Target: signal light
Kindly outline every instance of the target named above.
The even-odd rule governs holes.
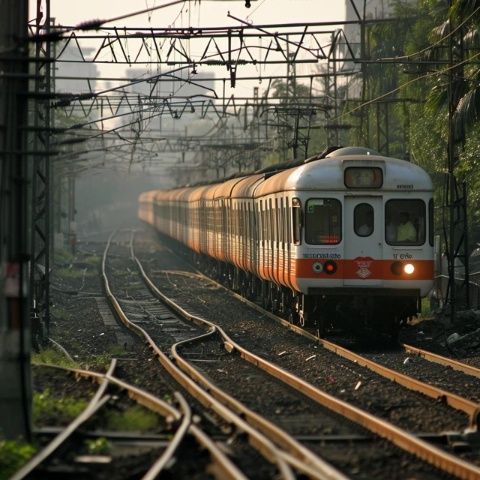
[[[330,275],[334,274],[337,270],[337,264],[334,262],[329,260],[325,262],[323,268],[325,272],[326,273]]]
[[[402,266],[401,262],[394,262],[393,264],[392,262],[391,269],[392,273],[396,275],[401,275],[402,273]]]
[[[323,271],[323,267],[321,263],[319,262],[314,262],[312,266],[313,271],[316,273],[321,273]]]

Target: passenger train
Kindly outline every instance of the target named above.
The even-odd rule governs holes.
[[[420,301],[433,287],[433,216],[432,183],[427,173],[419,167],[406,161],[382,156],[373,150],[361,147],[345,147],[315,156],[291,168],[273,168],[211,184],[145,192],[139,197],[139,217],[163,234],[183,244],[222,281],[249,298],[262,302],[264,306],[301,325],[310,325],[322,333],[329,328],[338,326],[360,332],[373,329],[396,335],[399,325],[420,311]]]

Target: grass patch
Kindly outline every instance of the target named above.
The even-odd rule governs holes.
[[[64,424],[68,423],[78,416],[86,407],[88,403],[86,400],[67,396],[61,397],[60,398],[52,396],[48,388],[40,392],[35,393],[33,397],[33,422],[36,423],[41,419],[43,421],[48,420],[57,424]]]
[[[62,367],[73,368],[78,368],[79,366],[78,362],[73,362],[66,357],[62,353],[57,350],[53,348],[49,348],[41,351],[32,355],[32,363],[43,363],[51,365],[57,365]]]
[[[4,440],[0,439],[0,480],[6,480],[12,476],[17,471],[36,453],[36,448],[30,444],[18,441]]]
[[[127,268],[128,269],[119,269],[114,272],[115,277],[125,278],[129,277],[133,277],[137,276],[137,273]]]
[[[84,263],[91,264],[98,266],[100,262],[101,257],[96,255],[89,255],[91,256],[86,256],[83,260]]]
[[[107,429],[122,431],[149,431],[154,430],[160,426],[160,419],[158,415],[140,406],[136,405],[122,411],[111,411],[107,413]]]
[[[419,316],[419,318],[427,318],[432,317],[433,313],[431,309],[430,300],[429,296],[421,299],[421,312]]]
[[[57,319],[63,320],[67,320],[70,319],[70,315],[67,310],[63,307],[55,305],[51,307],[51,314]]]
[[[89,454],[93,455],[97,455],[108,454],[111,450],[111,445],[107,438],[101,437],[93,439],[85,439],[85,446]]]
[[[88,357],[85,361],[85,369],[91,369],[105,371],[109,368],[111,361],[114,357],[120,357],[124,355],[125,351],[123,347],[119,345],[115,344],[108,349],[108,351],[92,356]]]
[[[74,256],[70,251],[63,249],[56,249],[54,252],[54,261],[58,263],[70,263],[74,260]]]
[[[97,271],[93,269],[87,270],[86,272],[84,268],[60,268],[55,272],[58,276],[63,278],[66,280],[76,280],[80,279],[80,280],[84,277],[94,277],[98,275]]]

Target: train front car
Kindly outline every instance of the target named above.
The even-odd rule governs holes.
[[[406,161],[385,157],[365,148],[348,147],[336,150],[323,159],[311,161],[296,169],[278,174],[277,184],[283,175],[284,186],[293,209],[293,244],[290,254],[290,284],[298,293],[295,309],[303,324],[315,322],[322,331],[332,323],[357,332],[373,330],[395,334],[401,322],[418,313],[420,309],[420,299],[427,295],[433,284],[433,218],[432,183],[427,173],[419,167]],[[268,188],[266,179],[262,189]]]

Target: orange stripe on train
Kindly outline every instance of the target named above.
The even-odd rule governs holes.
[[[366,257],[349,260],[332,260],[337,264],[337,269],[335,273],[330,275],[324,272],[317,273],[314,269],[314,263],[320,263],[323,265],[326,261],[313,259],[298,259],[293,261],[296,263],[296,276],[300,278],[314,278],[329,279],[327,278],[366,279],[401,280],[429,280],[433,279],[434,271],[434,262],[431,260],[421,260],[399,261],[403,265],[411,262],[415,267],[415,271],[410,275],[403,274],[397,275],[392,272],[391,267],[396,261],[391,259],[387,260],[376,260]]]

